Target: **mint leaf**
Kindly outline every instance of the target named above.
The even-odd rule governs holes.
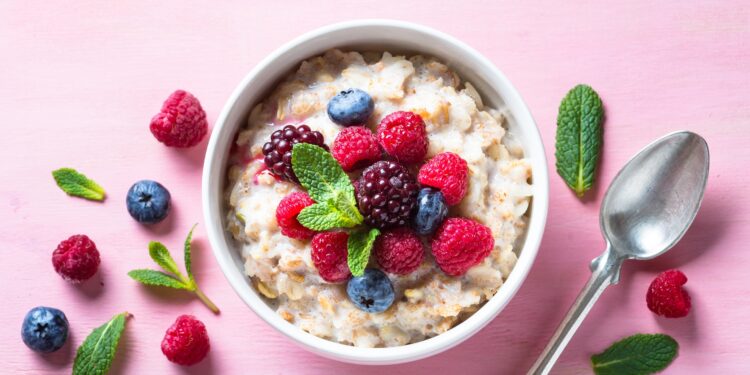
[[[133,279],[146,285],[169,287],[172,288],[186,290],[195,294],[210,310],[216,314],[220,313],[218,307],[201,291],[196,282],[192,272],[191,246],[192,236],[197,224],[192,227],[187,236],[184,243],[184,255],[187,277],[180,272],[174,260],[169,251],[163,244],[153,241],[149,244],[149,253],[152,259],[166,271],[166,273],[152,270],[144,269],[133,270],[127,273]]]
[[[303,226],[319,231],[340,227],[345,228],[354,227],[362,223],[363,218],[359,212],[354,194],[354,188],[348,176],[331,154],[319,146],[303,143],[295,144],[292,153],[292,166],[303,187],[307,189],[309,195],[317,204],[307,207],[301,211],[297,218]]]
[[[338,227],[343,227],[345,223],[342,219],[339,212],[328,202],[323,203],[317,203],[305,208],[298,214],[297,219],[303,226],[316,231],[323,231]]]
[[[377,237],[380,233],[379,229],[374,228],[369,230],[365,229],[361,229],[350,233],[347,244],[348,249],[347,262],[353,276],[361,276],[364,272],[369,260],[371,250]]]
[[[578,85],[567,93],[560,105],[557,120],[557,126],[555,150],[557,172],[571,189],[579,196],[592,187],[602,145],[602,123],[604,112],[601,99],[593,89],[586,85]]]
[[[113,317],[110,321],[99,327],[93,330],[80,346],[77,351],[73,367],[73,375],[101,375],[107,373],[111,365],[121,336],[124,329],[128,313],[124,312]]]
[[[161,267],[166,271],[174,274],[179,276],[180,272],[177,265],[166,247],[160,242],[153,241],[149,243],[149,254],[152,259]]]
[[[663,370],[674,360],[678,351],[678,344],[672,337],[662,334],[636,334],[616,342],[603,352],[592,356],[591,360],[594,372],[598,375],[643,375],[652,374]]]
[[[339,199],[316,204],[306,207],[298,214],[297,219],[303,226],[316,231],[323,231],[335,228],[350,228],[358,225],[362,223],[363,219],[356,206],[349,203],[345,197],[339,191]]]
[[[95,182],[84,175],[71,168],[62,168],[52,172],[53,177],[59,187],[68,195],[96,201],[103,201],[105,197],[105,192],[103,188]]]
[[[192,272],[191,257],[191,244],[193,232],[198,223],[196,223],[190,230],[185,240],[184,245],[184,261],[188,277],[191,284],[197,287],[195,284],[194,276]]]
[[[139,269],[128,272],[128,276],[135,280],[147,285],[168,287],[170,288],[186,290],[192,290],[192,286],[184,284],[184,283],[174,277],[162,272],[148,269]]]
[[[335,200],[337,196],[337,192],[350,193],[353,201],[354,197],[354,190],[348,176],[331,154],[320,147],[315,145],[304,143],[299,143],[293,146],[292,157],[292,166],[295,174],[312,199],[319,203],[325,202],[332,199]]]

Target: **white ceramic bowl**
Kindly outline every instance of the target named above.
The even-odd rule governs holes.
[[[230,97],[214,126],[207,150],[203,173],[202,192],[203,207],[209,240],[218,263],[233,288],[251,309],[269,324],[310,351],[333,359],[360,364],[391,364],[411,361],[433,355],[459,344],[490,322],[507,304],[522,284],[534,261],[543,233],[548,207],[548,176],[544,151],[539,133],[532,117],[519,94],[504,75],[488,60],[473,49],[453,37],[429,28],[409,23],[386,20],[361,20],[330,25],[310,32],[284,45],[262,61],[245,77]],[[304,60],[333,48],[389,51],[393,53],[422,54],[435,56],[457,71],[462,78],[472,83],[481,94],[484,102],[492,106],[502,102],[508,107],[513,118],[511,130],[519,138],[532,165],[533,193],[529,225],[522,248],[518,249],[518,260],[507,280],[494,297],[464,322],[444,333],[424,341],[399,347],[383,348],[363,348],[344,345],[316,337],[283,320],[258,296],[245,272],[238,244],[225,229],[226,208],[223,199],[229,150],[240,127],[246,124],[247,117],[252,107],[263,98],[276,83]]]

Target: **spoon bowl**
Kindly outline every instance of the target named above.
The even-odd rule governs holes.
[[[630,160],[626,166],[616,175],[606,193],[601,208],[600,221],[602,232],[614,251],[629,259],[650,259],[660,255],[674,246],[685,233],[695,217],[703,197],[709,170],[709,153],[707,144],[703,138],[693,132],[678,132],[663,137],[645,148]]]

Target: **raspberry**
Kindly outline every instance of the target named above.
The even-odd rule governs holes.
[[[344,170],[348,172],[371,163],[379,160],[381,156],[381,151],[376,137],[369,129],[360,126],[344,128],[337,136],[332,146],[331,153],[333,157],[337,160]]]
[[[276,218],[282,234],[295,239],[304,240],[312,238],[315,232],[301,225],[297,219],[297,216],[302,209],[315,203],[306,192],[295,192],[283,198],[277,207],[276,212]]]
[[[328,150],[328,148],[324,143],[323,135],[317,131],[312,131],[308,125],[301,125],[296,127],[293,125],[287,125],[282,129],[277,130],[272,133],[270,141],[265,143],[262,149],[265,164],[272,173],[293,182],[299,182],[293,171],[291,159],[293,145],[299,143],[307,143],[316,145]]]
[[[399,162],[409,164],[421,162],[424,158],[426,154],[428,146],[428,140],[425,127],[425,123],[419,115],[412,112],[398,111],[385,117],[380,123],[377,130],[377,136],[384,150]]]
[[[386,231],[378,237],[374,246],[374,254],[377,261],[381,268],[388,273],[400,275],[406,275],[416,270],[421,264],[424,258],[424,248],[421,240],[413,230],[406,227],[401,227],[390,231]]]
[[[404,226],[408,221],[415,207],[419,186],[415,179],[404,166],[392,161],[379,161],[364,170],[360,178],[355,185],[356,194],[359,208],[362,213],[367,224],[380,229],[397,226]]]
[[[321,277],[326,281],[332,283],[336,283],[346,281],[351,277],[351,273],[347,263],[347,248],[348,234],[344,232],[323,232],[315,235],[312,240],[311,247],[311,258]]]
[[[74,283],[79,283],[90,278],[97,272],[100,261],[100,255],[94,242],[89,239],[86,235],[74,235],[59,244],[52,254],[52,261],[55,271],[59,274],[67,281]]]
[[[204,324],[191,315],[181,315],[176,320],[172,326],[168,328],[164,337],[161,343],[161,349],[168,360],[183,366],[190,366],[199,362],[205,358],[210,349],[210,343],[206,328]]]
[[[432,252],[437,264],[444,273],[451,276],[461,276],[469,269],[478,264],[489,255],[494,246],[494,239],[489,228],[475,221],[464,218],[447,218],[436,233],[432,241]]]
[[[680,270],[672,269],[659,274],[651,283],[646,296],[647,304],[648,308],[655,314],[669,318],[679,318],[687,315],[691,307],[691,300],[689,294],[681,287],[687,282],[687,278]]]
[[[422,185],[430,186],[441,190],[447,205],[453,205],[459,203],[466,193],[468,188],[468,169],[466,161],[456,154],[449,152],[444,152],[437,155],[424,164],[419,170],[418,179]]]
[[[157,140],[170,147],[175,147],[184,148],[194,146],[200,142],[208,131],[208,125],[205,112],[197,99],[191,94],[182,90],[177,90],[169,96],[163,105],[160,112],[151,119],[150,126],[150,130]]]

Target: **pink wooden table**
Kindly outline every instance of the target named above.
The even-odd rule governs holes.
[[[621,284],[606,291],[554,370],[559,374],[587,373],[589,356],[618,338],[638,332],[665,332],[681,342],[680,356],[665,373],[750,373],[750,278],[748,171],[750,138],[750,4],[746,1],[707,1],[528,2],[380,1],[357,5],[351,1],[206,2],[162,1],[139,6],[118,2],[78,1],[66,5],[27,1],[0,1],[0,119],[2,134],[0,173],[0,353],[1,373],[46,374],[69,373],[75,350],[91,329],[123,310],[133,313],[112,371],[117,374],[191,374],[404,373],[522,374],[529,367],[589,274],[587,264],[604,246],[598,227],[598,208],[606,186],[627,159],[651,140],[673,130],[690,129],[706,137],[712,152],[711,173],[703,208],[683,241],[664,258],[642,264],[626,264]],[[223,309],[216,317],[197,301],[181,293],[141,287],[125,275],[128,270],[149,265],[146,244],[157,239],[176,250],[193,222],[201,222],[200,179],[205,144],[186,152],[163,147],[147,132],[148,121],[171,91],[182,87],[198,95],[212,124],[236,83],[262,58],[287,40],[313,28],[341,20],[378,17],[397,18],[433,26],[472,44],[509,76],[526,100],[541,129],[552,170],[555,121],[559,102],[567,90],[581,81],[592,85],[603,97],[607,113],[603,162],[595,193],[582,202],[569,192],[557,175],[551,174],[551,203],[547,229],[535,266],[514,300],[488,327],[460,346],[436,357],[400,366],[370,368],[338,363],[305,352],[257,318],[231,290],[210,253],[201,224],[196,231],[195,268],[201,288]],[[158,350],[164,330],[182,313],[196,314],[208,327],[213,350],[206,361],[186,370],[168,362]],[[60,352],[46,356],[35,355],[24,346],[19,335],[21,321],[28,308],[42,304],[63,308],[71,321],[72,337]],[[77,288],[65,283],[53,272],[49,256],[59,241],[75,233],[86,233],[96,242],[104,260],[94,281]],[[686,319],[662,320],[646,310],[644,294],[655,273],[677,266],[688,275],[694,309]],[[174,210],[168,223],[149,229],[136,224],[125,211],[124,196],[131,183],[142,178],[158,179],[172,191]],[[64,166],[76,167],[104,185],[110,197],[102,204],[68,198],[54,185],[49,171]]]

